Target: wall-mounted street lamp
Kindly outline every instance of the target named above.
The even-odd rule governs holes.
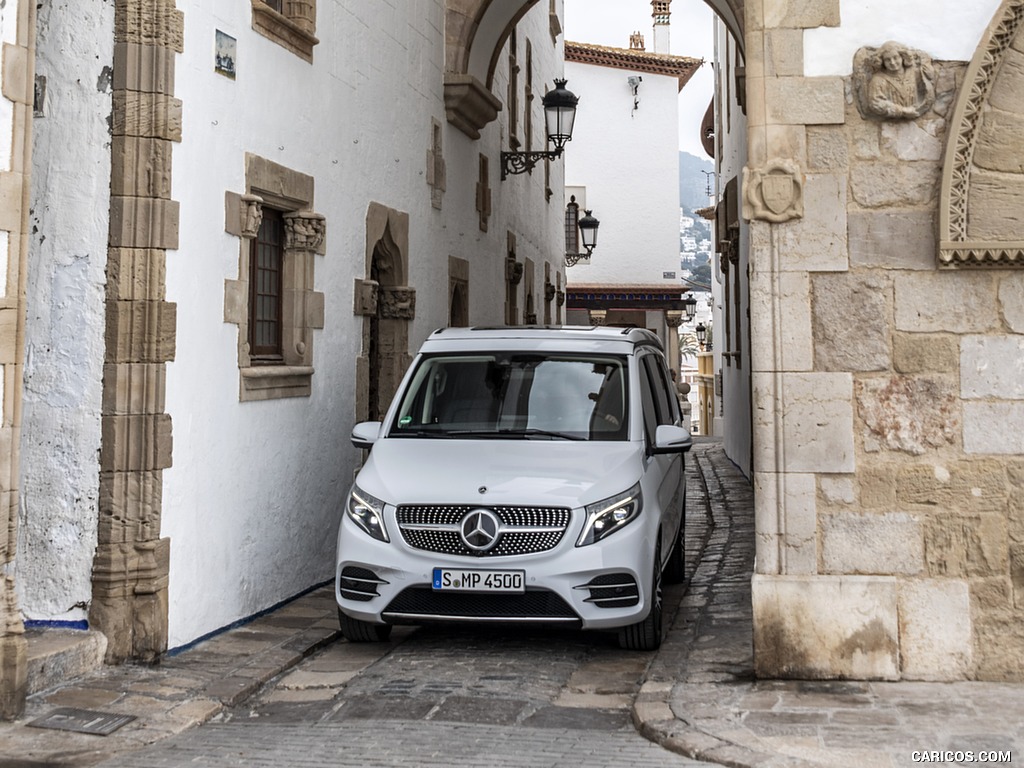
[[[695,334],[699,345],[702,351],[704,351],[707,337],[707,327],[703,323],[699,323],[695,329]]]
[[[540,160],[560,157],[564,146],[571,139],[578,100],[577,96],[565,88],[567,81],[563,79],[555,79],[555,88],[545,94],[542,100],[545,114],[547,137],[548,142],[554,145],[554,149],[547,151],[501,152],[502,165],[501,179],[505,180],[507,176],[530,171]]]
[[[692,292],[691,292],[686,295],[682,302],[686,320],[687,322],[691,322],[695,318],[697,301]]]
[[[576,225],[580,234],[580,241],[585,251],[576,253],[566,252],[565,257],[565,263],[567,267],[572,267],[582,259],[591,257],[593,250],[596,246],[597,234],[600,223],[592,214],[592,210],[585,210],[585,217],[579,219]],[[575,206],[578,212],[578,205],[573,197],[568,207]]]

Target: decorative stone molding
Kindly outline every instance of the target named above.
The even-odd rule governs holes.
[[[607,322],[607,310],[589,310],[590,323],[595,326],[604,326]]]
[[[1017,95],[1024,86],[1024,73],[1020,64],[1024,38],[1024,0],[1004,0],[968,68],[950,125],[943,171],[940,207],[940,240],[938,262],[943,267],[993,266],[1024,267],[1024,228],[1019,215],[1019,191],[1024,185],[1024,178],[1019,161],[1019,127],[1024,120],[1024,106]]]
[[[379,298],[379,310],[381,318],[390,319],[412,320],[415,316],[415,289],[405,286],[385,287],[380,289]]]
[[[323,215],[312,211],[314,184],[313,178],[258,156],[246,154],[246,193],[226,192],[225,231],[239,238],[239,269],[237,278],[225,281],[224,322],[238,325],[239,400],[246,401],[309,396],[312,388],[313,362],[313,330],[324,328],[324,294],[314,291],[315,267],[314,257],[325,253],[326,220]],[[250,297],[249,293],[250,257],[253,241],[259,229],[264,208],[281,211],[284,224],[284,261],[281,318],[281,360],[272,362],[252,360],[249,347]]]
[[[913,120],[925,114],[935,102],[935,71],[929,54],[889,40],[879,48],[861,47],[854,56],[852,81],[855,99],[861,115],[867,119],[890,120]]]
[[[241,206],[240,237],[247,239],[251,239],[255,238],[262,222],[262,206],[263,202],[262,198],[256,195],[240,195]]]
[[[450,73],[445,75],[444,96],[447,120],[466,135],[474,140],[480,138],[480,130],[495,119],[502,108],[500,100],[496,97],[473,76]]]
[[[668,327],[675,328],[681,327],[683,320],[683,312],[670,310],[665,312],[665,320]]]
[[[323,254],[326,229],[325,218],[322,214],[306,211],[296,211],[284,214],[285,232],[285,249],[307,251]]]
[[[271,8],[264,0],[251,0],[252,16],[252,29],[294,53],[311,64],[313,60],[313,49],[320,42],[315,35],[315,25],[316,9],[315,0],[282,0],[283,14]]]
[[[506,281],[514,286],[518,286],[522,279],[524,272],[524,266],[522,262],[517,261],[513,255],[506,258]]]
[[[353,311],[355,315],[362,316],[373,316],[377,313],[379,290],[379,285],[376,281],[365,279],[355,279],[354,301],[355,303]]]
[[[556,295],[556,288],[554,284],[550,282],[546,282],[544,288],[545,301],[550,302],[554,300]]]
[[[174,97],[173,52],[182,50],[184,19],[173,0],[117,0],[115,7],[115,54],[112,103],[111,217],[109,231],[106,343],[102,404],[102,439],[99,459],[100,481],[98,536],[92,575],[93,598],[89,610],[90,625],[107,635],[107,662],[156,659],[167,647],[169,540],[160,538],[162,470],[172,465],[172,425],[164,403],[165,363],[174,359],[176,340],[176,305],[165,301],[165,250],[178,248],[178,204],[171,200],[171,143],[181,140],[182,103]],[[232,228],[243,226],[236,209]]]
[[[743,216],[747,220],[757,219],[775,223],[780,223],[803,217],[804,212],[802,172],[794,161],[782,159],[776,159],[768,162],[763,169],[744,168],[743,175],[744,193]]]

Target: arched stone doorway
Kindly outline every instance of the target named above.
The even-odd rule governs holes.
[[[367,212],[365,278],[356,282],[356,313],[363,316],[361,353],[357,359],[357,382],[356,415],[359,420],[381,420],[411,359],[408,349],[409,324],[415,315],[415,290],[404,284],[408,274],[408,243],[409,215],[372,202]]]

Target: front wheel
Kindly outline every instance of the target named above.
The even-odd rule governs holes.
[[[685,570],[685,524],[681,520],[679,530],[674,542],[671,553],[665,567],[664,579],[667,584],[678,584],[684,582],[686,577]]]
[[[661,643],[663,630],[662,579],[659,544],[655,551],[652,581],[651,605],[648,615],[640,622],[619,629],[619,646],[627,650],[644,651],[650,651],[658,649]]]
[[[338,607],[338,619],[341,632],[348,641],[357,643],[372,642],[379,642],[389,640],[392,628],[391,624],[375,624],[352,618],[345,614]]]

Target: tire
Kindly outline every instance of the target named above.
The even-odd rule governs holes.
[[[393,627],[389,624],[375,624],[355,619],[345,615],[339,607],[338,612],[340,631],[349,642],[359,643],[372,642],[381,642],[389,639]]]
[[[684,582],[686,577],[685,566],[685,521],[680,521],[680,528],[664,571],[664,581],[668,584],[678,584]]]
[[[626,650],[643,651],[650,651],[658,649],[661,643],[663,630],[662,579],[659,544],[655,551],[652,580],[652,595],[650,611],[642,621],[619,629],[619,646]]]

